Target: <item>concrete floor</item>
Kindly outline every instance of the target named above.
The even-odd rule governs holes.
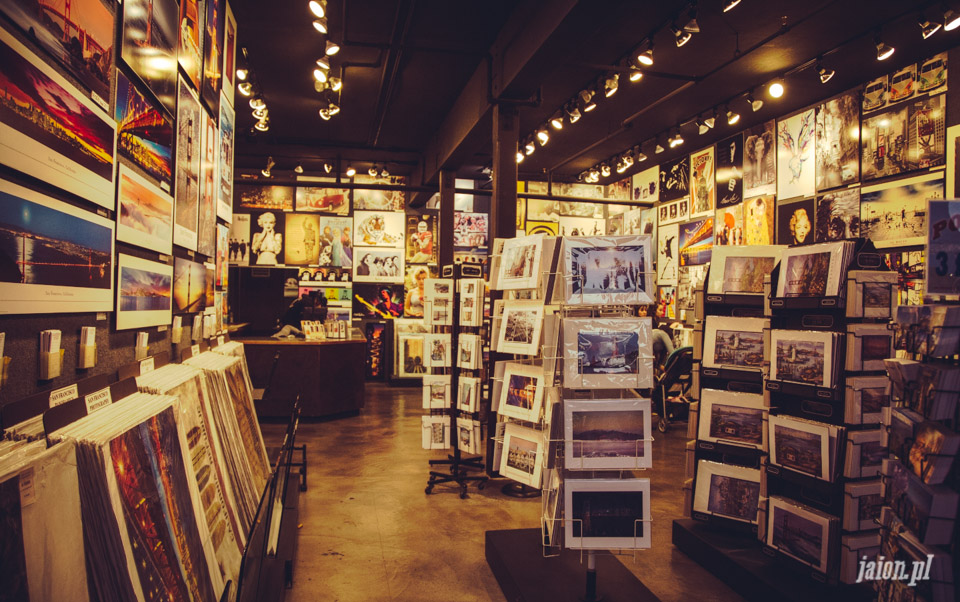
[[[421,392],[419,388],[392,388],[378,384],[367,384],[366,405],[361,415],[328,422],[300,424],[298,443],[308,444],[309,484],[301,498],[299,546],[294,573],[294,586],[286,598],[289,602],[316,601],[505,601],[504,597],[484,558],[484,532],[495,529],[536,528],[540,525],[541,499],[514,499],[500,493],[505,479],[490,482],[482,492],[471,486],[468,498],[461,501],[455,487],[438,485],[430,496],[424,493],[428,475],[428,460],[445,457],[442,452],[421,450]],[[662,601],[726,602],[743,599],[671,545],[672,519],[682,516],[681,485],[684,467],[685,426],[677,426],[665,435],[654,432],[652,482],[652,548],[620,559]],[[268,446],[278,444],[285,427],[266,423],[263,427]],[[581,592],[571,592],[571,601]]]

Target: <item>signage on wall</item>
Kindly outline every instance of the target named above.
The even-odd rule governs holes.
[[[960,293],[960,199],[951,200],[929,200],[927,210],[927,243],[926,250],[929,264],[926,273],[925,293],[933,295],[954,295]]]

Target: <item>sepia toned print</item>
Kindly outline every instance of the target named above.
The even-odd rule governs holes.
[[[771,541],[773,546],[808,564],[819,567],[821,563],[821,554],[826,535],[823,530],[823,526],[783,507],[775,506],[773,510],[773,532]]]
[[[824,386],[824,343],[804,340],[778,340],[776,349],[777,379],[819,386]]]
[[[780,291],[781,295],[785,297],[798,296],[823,296],[826,292],[831,256],[830,251],[803,255],[792,255],[787,258],[786,266],[780,268],[786,270],[786,285],[784,290]]]
[[[723,293],[735,293],[756,294],[763,293],[763,286],[764,276],[769,275],[776,264],[776,257],[727,257],[724,262]]]
[[[629,458],[644,457],[644,411],[624,411],[580,411],[572,413],[572,429],[573,433],[572,444],[574,458],[609,458],[614,457]]]
[[[715,403],[712,406],[710,417],[709,434],[719,440],[732,440],[759,446],[763,441],[763,410],[759,408],[751,408]]]
[[[710,478],[710,493],[707,509],[712,513],[752,522],[756,521],[758,507],[759,503],[760,483],[716,474],[712,474]]]
[[[782,466],[819,477],[822,473],[823,460],[821,442],[821,435],[790,428],[780,425],[776,425],[773,430],[774,438],[773,445],[775,446],[777,463]]]
[[[179,7],[176,0],[124,0],[123,5],[123,21],[121,29],[121,54],[124,61],[144,82],[170,114],[174,114],[177,102],[177,71],[178,23]]]

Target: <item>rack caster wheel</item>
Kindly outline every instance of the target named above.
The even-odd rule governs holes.
[[[460,499],[466,499],[467,495],[467,488],[465,484],[460,486],[460,490],[460,494],[459,492]]]
[[[665,419],[664,418],[660,418],[658,422],[657,427],[659,432],[664,433],[667,431],[667,423]]]
[[[425,489],[425,494],[429,495],[430,493],[431,495],[433,487],[432,485],[428,485]]]

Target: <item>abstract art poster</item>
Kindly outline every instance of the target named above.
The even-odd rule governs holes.
[[[744,225],[744,241],[746,245],[774,245],[775,217],[775,209],[774,196],[770,194],[745,200],[743,205]]]
[[[748,198],[761,195],[771,195],[776,194],[777,171],[776,158],[776,122],[771,120],[744,131],[744,151],[743,173],[744,197]]]
[[[815,163],[814,159],[815,119],[815,111],[811,109],[777,122],[777,200],[790,199],[796,197],[812,197],[815,193]]]

